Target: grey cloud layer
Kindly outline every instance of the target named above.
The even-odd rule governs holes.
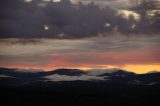
[[[1,39],[0,42],[0,55],[9,56],[16,55],[20,56],[31,55],[44,55],[48,54],[52,55],[54,53],[68,53],[73,52],[71,53],[78,52],[104,52],[129,50],[148,49],[159,49],[160,45],[159,40],[160,42],[160,37],[155,35],[149,36],[144,35],[130,36],[131,37],[120,35],[113,35],[115,36],[110,35],[112,36],[103,37],[99,37],[87,38],[79,40],[67,40],[47,39],[36,39],[28,40],[28,43],[27,40],[19,39]]]
[[[137,58],[139,62],[148,63],[148,62],[152,63],[159,62],[160,57],[159,56],[160,41],[160,37],[155,35],[150,36],[146,35],[134,36],[129,36],[131,37],[120,35],[113,35],[115,36],[110,35],[112,36],[102,37],[97,37],[73,40],[66,39],[62,40],[52,39],[31,39],[27,41],[28,40],[18,39],[1,39],[0,42],[0,62],[1,66],[8,64],[9,65],[19,65],[40,66],[38,65],[44,66],[48,65],[48,64],[53,62],[53,66],[57,64],[62,65],[69,64],[73,63],[77,65],[82,64],[84,65],[89,63],[94,64],[106,64],[104,63],[113,64],[124,64],[127,62],[133,62],[131,63],[137,62]],[[128,51],[134,51],[133,56],[130,56],[133,54],[127,54]],[[98,59],[94,58],[97,54],[98,55]],[[150,53],[146,54],[146,51]],[[144,55],[143,57],[143,53],[144,51]],[[120,56],[118,57],[115,56]],[[111,60],[109,61],[106,60]]]

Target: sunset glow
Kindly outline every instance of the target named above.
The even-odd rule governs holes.
[[[126,70],[132,72],[134,72],[138,74],[142,74],[152,71],[159,71],[160,69],[160,65],[133,65],[117,66],[107,65],[95,66],[97,67],[89,65],[87,67],[87,65],[83,67],[82,65],[82,67],[78,66],[77,67],[75,66],[63,66],[65,67],[61,66],[54,66],[50,65],[52,66],[3,66],[1,67],[12,68],[27,69],[38,69],[46,71],[52,71],[56,69],[66,68],[69,69],[80,69],[86,71],[92,69],[114,69],[114,68]]]
[[[86,70],[91,69],[102,69],[117,68],[138,73],[145,73],[149,71],[160,71],[160,44],[159,27],[158,23],[160,22],[158,13],[152,12],[153,16],[147,15],[147,13],[151,11],[145,10],[143,14],[136,10],[131,9],[134,4],[127,0],[122,0],[129,4],[128,5],[124,5],[117,1],[112,2],[110,1],[101,1],[95,0],[95,2],[89,2],[89,0],[84,0],[78,3],[79,0],[23,0],[11,2],[13,6],[14,11],[11,9],[7,2],[2,2],[6,6],[2,7],[4,15],[1,20],[2,24],[0,26],[1,31],[0,32],[0,67],[16,68],[35,69],[39,69],[47,71],[50,71],[61,68],[70,68]],[[108,8],[102,6],[108,4],[113,8],[108,7]],[[145,17],[142,15],[146,13]],[[137,6],[137,10],[140,8]],[[127,7],[130,6],[129,9]]]

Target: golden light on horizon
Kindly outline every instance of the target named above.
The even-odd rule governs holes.
[[[61,66],[54,66],[54,67],[49,65],[47,66],[3,66],[7,68],[12,68],[27,69],[37,69],[47,71],[51,71],[56,69],[60,69],[64,68],[69,69],[80,69],[86,71],[92,69],[104,69],[102,70],[107,69],[115,69],[113,68],[121,69],[131,72],[137,73],[138,74],[142,74],[152,71],[160,71],[160,65],[130,65],[120,66],[108,65],[96,66],[96,67],[88,65],[89,66],[85,65],[87,66],[63,66],[65,67]]]
[[[139,74],[146,73],[152,71],[160,71],[160,65],[127,65],[122,68],[123,69],[134,72]]]

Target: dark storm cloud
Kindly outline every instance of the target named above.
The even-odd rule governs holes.
[[[133,32],[140,32],[142,33],[147,32],[158,31],[158,27],[159,23],[160,22],[156,21],[156,25],[148,26],[149,25],[145,23],[149,22],[145,20],[144,21],[140,21],[141,16],[140,14],[133,11],[126,10],[124,11],[112,9],[108,7],[104,8],[103,9],[96,5],[92,2],[87,5],[85,5],[81,3],[77,4],[73,4],[68,0],[61,0],[63,1],[56,3],[50,2],[40,2],[40,0],[34,0],[30,3],[22,2],[24,0],[1,0],[0,3],[0,38],[10,38],[8,37],[17,38],[80,38],[87,37],[96,36],[100,34],[105,33],[104,35],[108,35],[106,34],[115,31],[128,33]],[[139,19],[139,21],[137,21],[137,16]]]

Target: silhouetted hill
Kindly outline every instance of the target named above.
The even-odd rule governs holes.
[[[119,70],[112,71],[114,72],[108,72],[110,73],[107,72],[99,76],[117,76],[121,77],[130,76],[137,75],[135,73],[131,72],[130,72],[123,70],[117,69]]]
[[[81,70],[75,69],[59,69],[55,70],[47,73],[51,74],[55,74],[64,75],[75,76],[79,76],[85,74],[85,72]]]
[[[23,71],[19,69],[0,68],[0,82],[4,84],[2,85],[15,85],[13,86],[29,85],[33,83],[43,83],[41,82],[49,83],[57,82],[76,81],[90,81],[95,81],[109,83],[123,84],[134,85],[154,85],[160,82],[160,73],[151,73],[141,74],[137,74],[123,70],[118,69],[116,70],[105,71],[101,74],[90,75],[90,73],[81,70],[75,69],[59,69],[47,72],[41,71],[32,72],[30,69],[30,71],[24,70]]]
[[[0,93],[2,98],[1,101],[1,106],[9,106],[13,105],[20,106],[24,105],[31,106],[48,106],[52,105],[81,106],[88,106],[92,105],[101,106],[105,105],[110,106],[115,106],[119,105],[128,106],[128,105],[135,106],[144,106],[142,105],[159,106],[160,104],[159,100],[160,96],[160,73],[155,73],[137,74],[129,72],[122,70],[105,71],[101,74],[96,75],[91,75],[87,72],[81,70],[73,69],[58,69],[53,71],[47,72],[24,72],[16,71],[16,69],[12,69],[0,68]],[[51,79],[48,78],[48,76],[51,76]]]

